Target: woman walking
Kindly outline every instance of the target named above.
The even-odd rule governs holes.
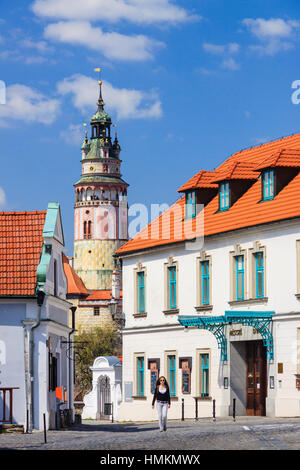
[[[152,404],[152,408],[154,408],[155,400],[157,400],[157,406],[158,416],[159,422],[160,432],[166,431],[167,415],[168,408],[170,408],[170,396],[169,387],[165,377],[161,376],[157,380],[154,394]]]

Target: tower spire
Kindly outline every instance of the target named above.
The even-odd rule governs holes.
[[[105,104],[102,97],[102,81],[100,80],[98,81],[99,87],[99,98],[97,102],[98,110],[98,111],[102,111],[104,110],[104,106]]]

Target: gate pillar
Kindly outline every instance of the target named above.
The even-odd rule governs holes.
[[[91,392],[84,396],[83,401],[85,406],[83,407],[82,419],[107,419],[112,419],[111,415],[105,415],[104,405],[108,402],[105,400],[110,400],[114,421],[118,421],[118,410],[121,402],[122,394],[122,365],[120,359],[115,356],[100,356],[95,359],[94,364],[90,368],[93,374],[92,387],[93,387]]]

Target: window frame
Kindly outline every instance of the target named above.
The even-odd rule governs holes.
[[[249,300],[248,297],[248,288],[247,284],[248,280],[248,264],[247,249],[241,249],[241,246],[237,243],[234,247],[234,251],[230,251],[229,255],[230,259],[229,265],[230,273],[230,298],[229,302],[241,302]],[[237,256],[243,256],[243,298],[239,298],[237,287],[238,289],[237,276]]]
[[[236,270],[235,268],[236,296],[236,300],[238,301],[245,300],[245,263],[244,254],[240,254],[235,256]],[[240,278],[239,274],[242,274],[242,279],[241,283],[242,287],[242,295],[240,298],[239,294],[239,290],[240,284],[239,280]],[[239,265],[239,258],[243,259],[242,260],[242,267],[240,270]]]
[[[145,313],[145,271],[143,270],[139,271],[137,271],[137,280],[138,284],[137,288],[138,290],[138,313]],[[141,281],[142,278],[142,283]]]
[[[168,266],[168,286],[169,290],[168,303],[168,308],[171,309],[177,309],[177,279],[176,275],[177,273],[176,266]],[[173,276],[172,278],[172,274],[173,272]]]
[[[164,264],[164,308],[163,312],[166,314],[179,313],[179,301],[178,292],[179,288],[178,277],[178,262],[171,257]],[[171,271],[169,271],[169,268],[174,268],[175,277],[173,278],[170,284],[170,279]],[[173,302],[171,303],[172,298],[171,291],[172,286],[174,287],[173,291],[174,295],[173,298]],[[175,299],[175,304],[174,302]]]
[[[134,295],[134,316],[146,316],[147,314],[147,271],[146,267],[141,264],[143,263],[137,263],[137,264],[133,271]],[[140,282],[140,278],[139,273],[144,273],[143,279],[143,291],[144,311],[140,310],[140,305],[141,307],[140,300],[140,287],[142,287],[139,283]]]
[[[170,395],[172,397],[176,396],[177,389],[176,384],[177,375],[176,372],[176,354],[169,354],[167,355],[168,373],[168,379]]]
[[[229,181],[224,181],[219,184],[219,210],[222,211],[228,210],[230,206],[230,185]]]
[[[191,190],[186,192],[186,217],[187,219],[194,218],[196,215],[196,192],[195,190]]]
[[[201,262],[200,260],[200,265],[201,273],[200,271],[201,279],[201,305],[205,306],[206,305],[210,305],[210,264],[209,260],[202,260]],[[204,266],[208,266],[206,268],[206,275],[204,272]],[[204,281],[207,280],[206,284],[206,288],[204,287],[205,285]],[[206,301],[205,302],[204,297],[206,297]]]
[[[201,348],[196,350],[196,396],[201,399],[207,399],[211,398],[211,350],[206,348]],[[206,391],[203,391],[204,379],[204,371],[207,371],[206,375]],[[208,364],[204,365],[204,356],[207,356],[207,363]]]
[[[275,174],[274,169],[267,169],[263,171],[262,176],[262,200],[265,201],[274,199],[275,193]],[[272,178],[269,177],[272,175]]]
[[[265,297],[264,296],[264,252],[262,251],[258,251],[252,254],[255,256],[255,291],[256,297],[257,299]],[[262,294],[260,295],[258,295],[258,274],[259,272],[262,273],[261,284],[261,290]],[[261,257],[261,262],[262,266],[259,267],[258,264],[258,255],[262,256]]]

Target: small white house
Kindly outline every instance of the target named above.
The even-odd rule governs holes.
[[[118,417],[123,420],[157,420],[157,413],[151,406],[155,382],[160,375],[164,375],[169,383],[171,396],[171,407],[168,413],[169,418],[180,419],[183,402],[185,418],[212,417],[214,405],[216,416],[232,415],[234,404],[237,415],[265,415],[275,417],[300,416],[300,154],[300,134],[234,154],[214,171],[201,171],[179,189],[183,197],[155,221],[116,252],[122,261],[123,291],[123,306],[126,322],[123,332],[123,399]]]
[[[66,300],[67,290],[67,281],[63,268],[62,253],[64,241],[59,204],[49,203],[47,211],[21,212],[0,212],[0,398],[0,422],[11,422],[15,424],[23,425],[25,432],[43,428],[43,415],[46,414],[46,427],[52,429],[56,427],[59,410],[68,409],[72,419],[74,411],[73,402],[73,354],[72,343],[74,331],[68,325],[70,303]],[[63,400],[56,398],[56,387],[63,387]],[[12,392],[12,403],[8,400]]]

